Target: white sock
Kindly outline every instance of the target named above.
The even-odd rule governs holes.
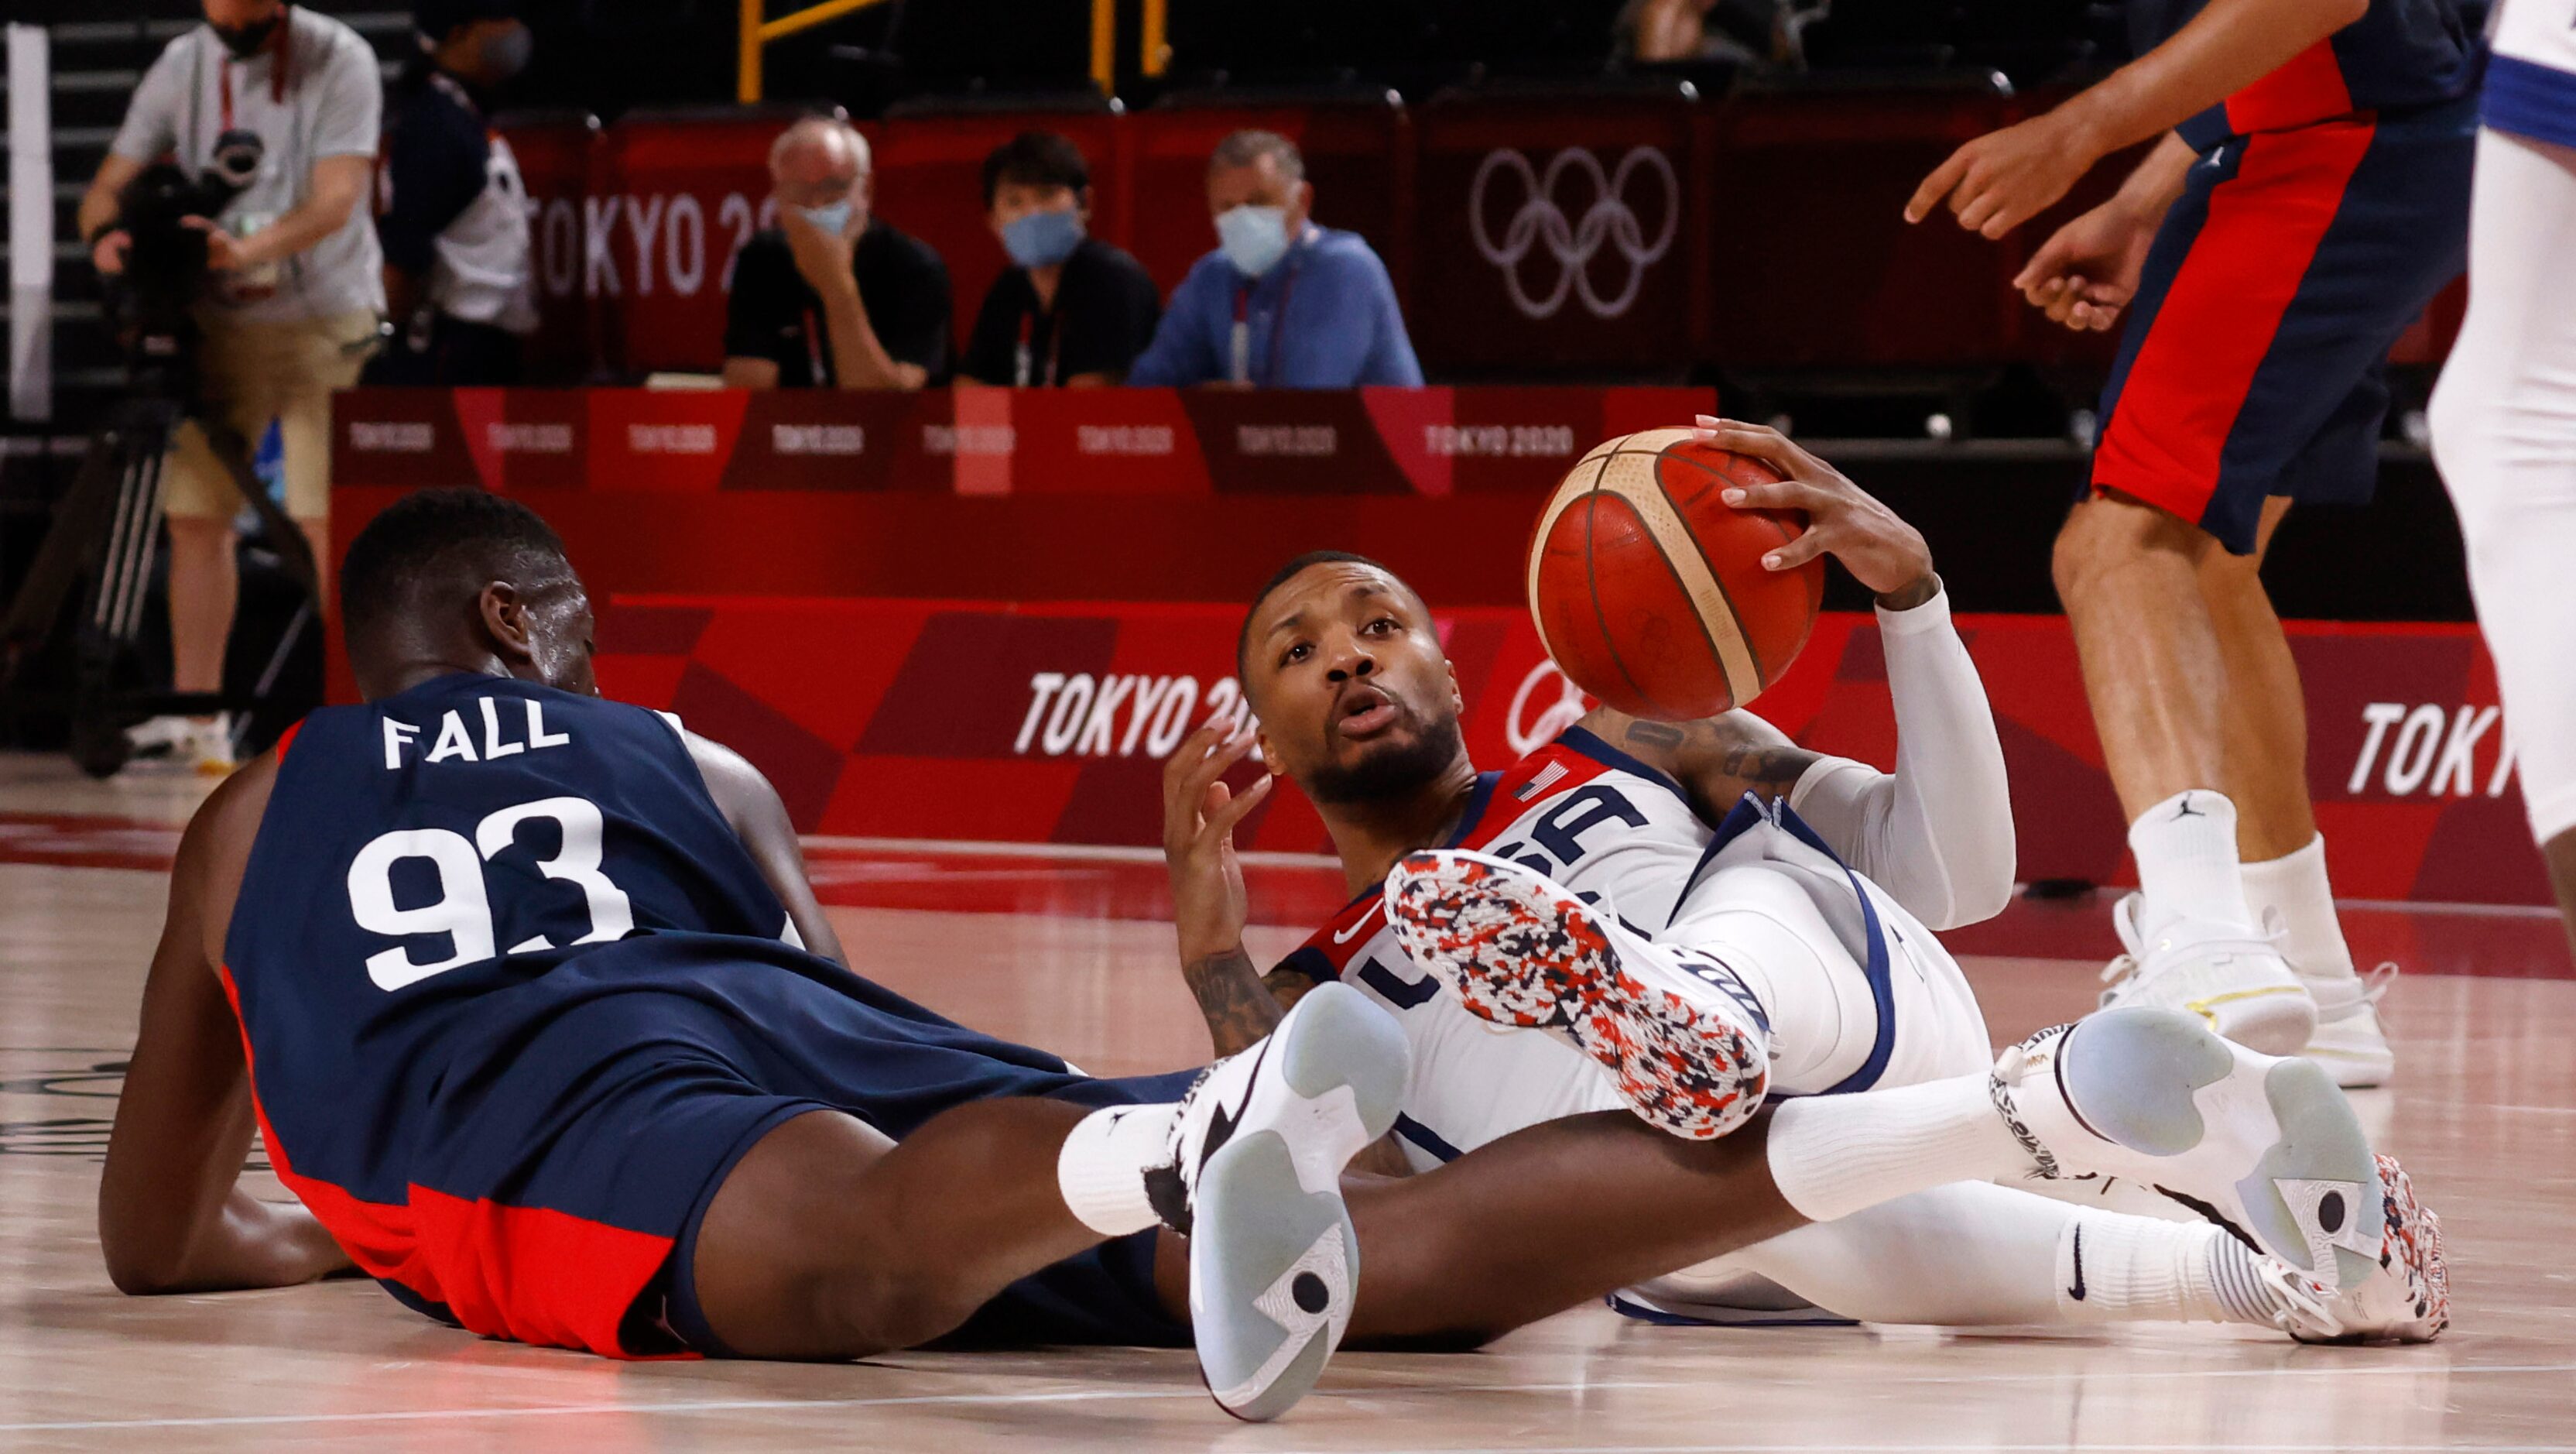
[[[2271,1326],[2281,1305],[2278,1294],[2256,1272],[2255,1253],[2214,1223],[2167,1221],[2085,1209],[2060,1234],[2057,1250],[2057,1298],[2060,1317],[2075,1322],[2152,1321],[2231,1322]]]
[[[2301,848],[2283,857],[2242,865],[2242,882],[2258,927],[2265,909],[2277,911],[2284,930],[2283,954],[2295,971],[2310,978],[2348,978],[2355,974],[2355,966],[2340,927],[2329,882],[2321,833]]]
[[[1060,1192],[1073,1216],[1105,1237],[1124,1236],[1158,1224],[1159,1218],[1149,1198],[1144,1178],[1145,1169],[1168,1161],[1180,1109],[1179,1103],[1111,1107],[1096,1111],[1077,1124],[1061,1147],[1057,1169]]]
[[[2207,789],[2190,789],[2148,807],[2131,826],[2128,836],[2145,900],[2138,927],[2149,939],[2173,919],[2182,918],[2249,931],[2255,929],[2237,856],[2236,809],[2225,795]]]
[[[2033,1170],[2032,1159],[2007,1128],[1992,1099],[1987,1075],[1977,1074],[1893,1089],[1788,1100],[1773,1113],[1765,1150],[1775,1183],[1790,1206],[1813,1221],[1831,1221],[1886,1201],[1953,1182],[2019,1177]]]

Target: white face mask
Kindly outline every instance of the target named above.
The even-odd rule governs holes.
[[[1286,207],[1243,204],[1218,215],[1214,221],[1223,254],[1246,277],[1258,278],[1279,262],[1290,246],[1286,226]]]
[[[804,219],[829,235],[837,237],[842,234],[852,214],[853,202],[846,196],[835,202],[821,207],[801,207],[797,209]]]

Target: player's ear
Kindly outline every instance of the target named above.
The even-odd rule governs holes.
[[[1445,663],[1445,669],[1447,673],[1453,712],[1462,715],[1464,710],[1463,690],[1459,682],[1454,663]]]
[[[533,629],[528,599],[508,582],[494,581],[486,584],[478,596],[479,619],[496,652],[507,662],[524,662],[534,659]]]

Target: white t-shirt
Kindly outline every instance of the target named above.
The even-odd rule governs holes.
[[[169,153],[192,176],[206,172],[225,123],[228,97],[232,128],[256,132],[266,145],[259,172],[219,219],[228,232],[244,236],[290,211],[310,196],[313,163],[330,156],[375,156],[381,123],[382,79],[376,54],[356,32],[339,20],[299,7],[289,7],[284,48],[285,85],[276,85],[277,49],[264,50],[247,61],[234,58],[209,26],[199,26],[174,39],[145,74],[110,150],[116,155],[145,166]],[[239,298],[219,286],[214,302],[232,316],[267,321],[307,320],[384,307],[380,252],[363,192],[343,227],[277,266],[272,292]]]

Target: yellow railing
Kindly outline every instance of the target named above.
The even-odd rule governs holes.
[[[755,103],[763,97],[763,56],[767,44],[878,3],[884,0],[825,0],[772,20],[765,17],[765,0],[739,0],[738,100]],[[1103,96],[1115,92],[1116,0],[1093,0],[1089,69]],[[1145,73],[1159,75],[1162,69],[1164,0],[1146,0],[1142,55]]]

